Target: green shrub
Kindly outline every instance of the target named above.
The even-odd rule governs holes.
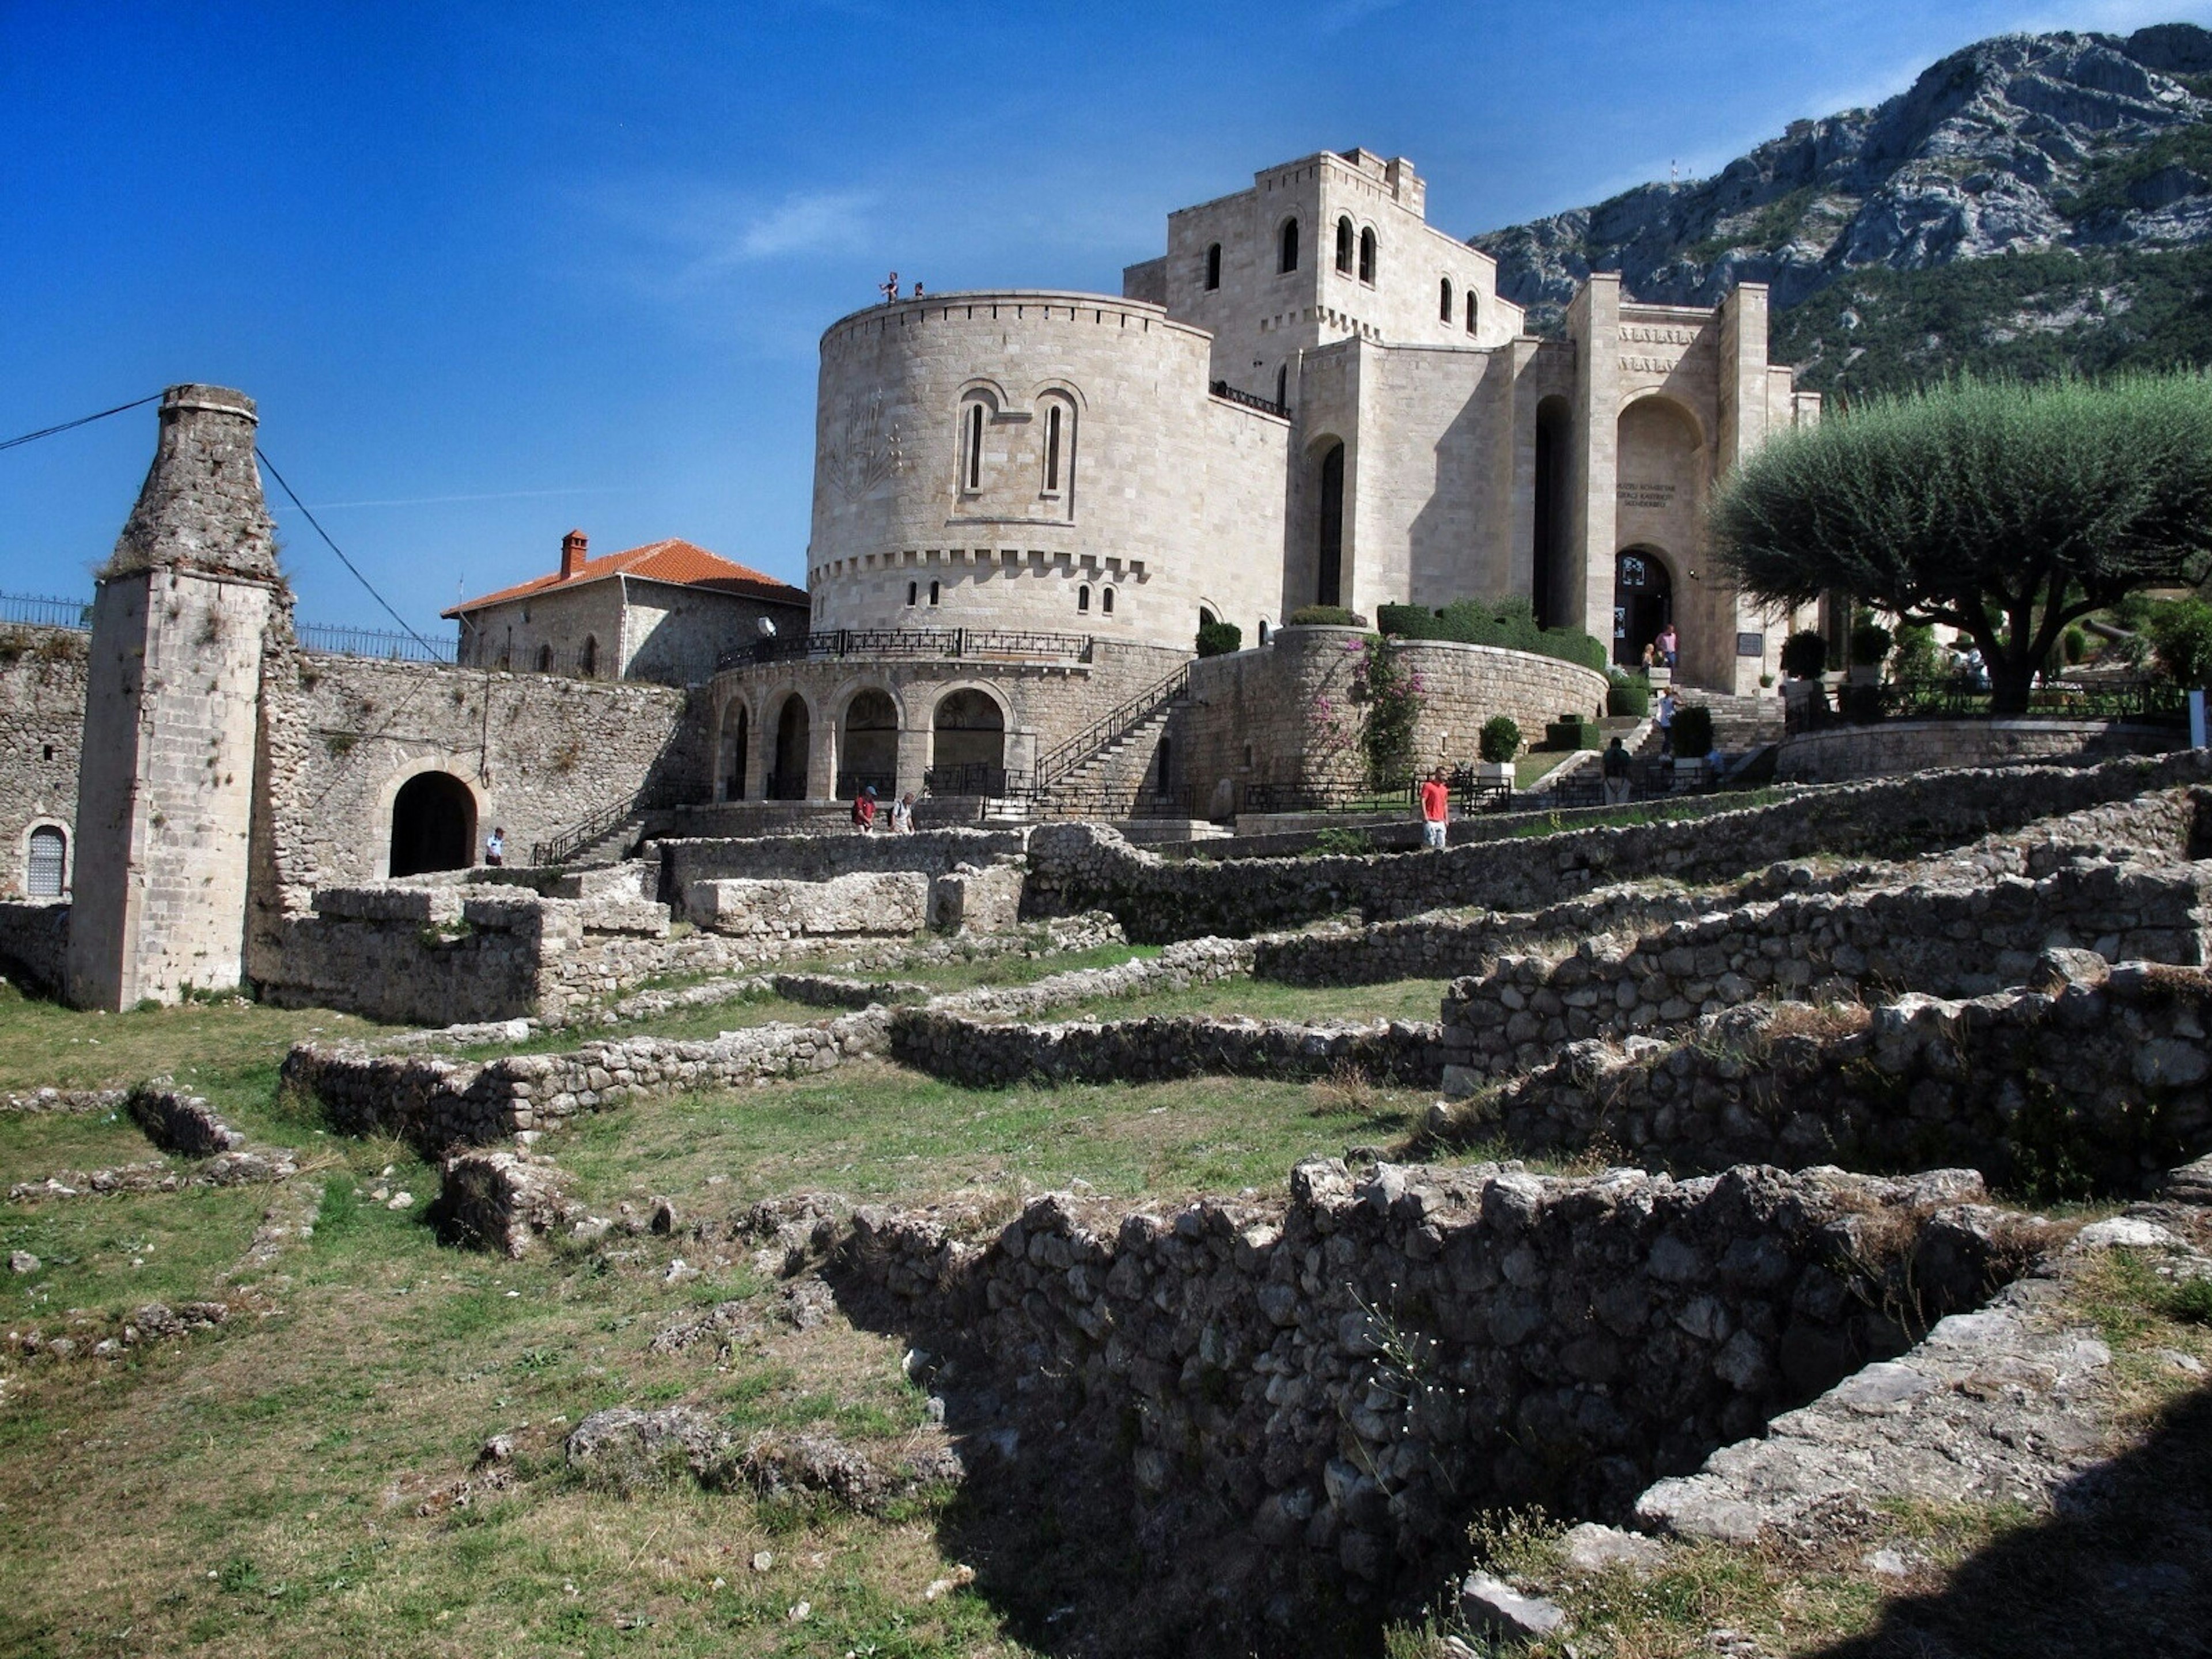
[[[1850,641],[1852,662],[1855,665],[1881,667],[1891,650],[1893,636],[1889,629],[1870,619],[1854,626]]]
[[[1546,747],[1555,750],[1596,749],[1601,746],[1600,730],[1595,723],[1579,713],[1570,713],[1547,725],[1546,732]]]
[[[1435,638],[1436,619],[1432,612],[1423,607],[1411,605],[1387,604],[1376,607],[1375,624],[1377,630],[1385,635],[1409,639]]]
[[[1481,728],[1479,739],[1479,752],[1485,762],[1493,763],[1510,763],[1517,757],[1522,743],[1522,734],[1517,725],[1510,717],[1501,714],[1491,718]]]
[[[1615,671],[1610,678],[1607,697],[1607,715],[1642,720],[1649,716],[1651,695],[1650,682],[1640,675],[1632,676]]]
[[[1781,653],[1781,666],[1785,676],[1797,679],[1814,679],[1824,673],[1828,667],[1826,641],[1818,631],[1803,630],[1791,635],[1785,640]]]
[[[1701,705],[1686,705],[1678,708],[1671,725],[1672,750],[1678,758],[1691,759],[1702,757],[1711,753],[1713,741],[1712,717],[1710,708]]]
[[[1234,653],[1241,649],[1242,636],[1240,626],[1232,623],[1215,622],[1200,625],[1196,637],[1197,655],[1203,658]]]
[[[1370,854],[1376,850],[1370,834],[1363,830],[1331,827],[1317,831],[1309,851],[1310,856],[1353,856]]]
[[[1389,605],[1377,608],[1378,626],[1382,633],[1407,640],[1431,640],[1520,650],[1580,665],[1602,673],[1607,666],[1607,654],[1601,642],[1577,629],[1539,628],[1529,600],[1522,596],[1492,601],[1461,599],[1434,612],[1413,605]]]
[[[1346,607],[1316,605],[1298,608],[1290,614],[1286,626],[1341,626],[1363,627],[1366,625],[1365,619]]]
[[[2212,605],[2201,599],[2191,598],[2158,605],[2151,610],[2145,627],[2161,672],[2185,688],[2201,688],[2212,682]]]
[[[2086,629],[2078,624],[2070,624],[2062,636],[2062,653],[2068,666],[2078,665],[2086,659],[2090,653],[2090,635]]]
[[[1923,680],[1936,678],[1942,671],[1942,663],[1932,626],[1923,623],[1904,623],[1896,631],[1892,672],[1899,680]]]

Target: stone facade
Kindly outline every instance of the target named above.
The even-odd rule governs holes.
[[[13,897],[33,896],[30,891],[31,836],[37,829],[57,830],[64,836],[63,889],[67,892],[72,873],[80,758],[86,704],[87,644],[85,635],[70,630],[40,629],[0,636],[0,727],[6,734],[0,750],[0,892]]]

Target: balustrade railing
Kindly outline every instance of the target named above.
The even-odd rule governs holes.
[[[1189,665],[1186,662],[1160,681],[1048,751],[1036,764],[1031,787],[1036,795],[1046,794],[1087,760],[1188,692]]]
[[[343,655],[388,660],[453,663],[457,656],[455,641],[429,640],[405,632],[303,623],[296,627],[296,637],[302,650],[319,654]]]
[[[756,641],[723,651],[716,660],[716,672],[762,664],[855,656],[969,659],[1018,659],[1049,658],[1089,660],[1092,653],[1093,636],[1016,630],[952,629],[837,629]]]
[[[1993,711],[1991,691],[1986,675],[1963,674],[1835,687],[1832,703],[1826,688],[1808,688],[1789,697],[1784,727],[1790,736],[1843,725],[1863,725],[1893,720],[2099,719],[2159,721],[2179,720],[2185,712],[2185,693],[2173,681],[2151,677],[2095,676],[2043,680],[2031,689],[2026,711],[2000,715]]]
[[[1233,387],[1225,380],[1215,380],[1210,384],[1211,395],[1224,400],[1283,418],[1289,418],[1290,411],[1286,405]]]

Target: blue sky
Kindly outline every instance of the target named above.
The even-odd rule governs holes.
[[[599,553],[677,534],[792,580],[804,580],[817,337],[894,268],[937,290],[994,284],[1118,290],[1121,266],[1159,252],[1168,210],[1243,187],[1256,168],[1326,147],[1410,155],[1428,179],[1431,221],[1461,235],[1596,199],[1647,178],[1705,173],[1796,118],[1881,99],[1948,50],[2005,30],[2212,21],[2212,3],[1832,0],[1431,4],[1365,0],[1115,6],[796,3],[241,5],[0,3],[0,439],[195,379],[240,386],[260,400],[264,447],[332,533],[412,623],[428,629],[443,605],[553,568],[562,532],[580,525]],[[0,592],[85,595],[128,512],[154,441],[148,409],[0,454]],[[290,511],[277,514],[304,619],[375,623],[376,606]]]

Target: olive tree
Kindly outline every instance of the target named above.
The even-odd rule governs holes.
[[[1990,672],[1995,713],[2025,710],[2033,678],[2071,622],[2142,587],[2195,583],[2212,563],[2212,381],[2195,373],[2126,377],[2100,385],[2069,379],[2038,385],[1960,380],[1906,395],[1872,399],[1820,424],[1778,435],[1729,477],[1716,495],[1711,522],[1716,554],[1742,590],[1761,600],[1793,607],[1838,591],[1912,623],[1950,624],[1974,641]]]

